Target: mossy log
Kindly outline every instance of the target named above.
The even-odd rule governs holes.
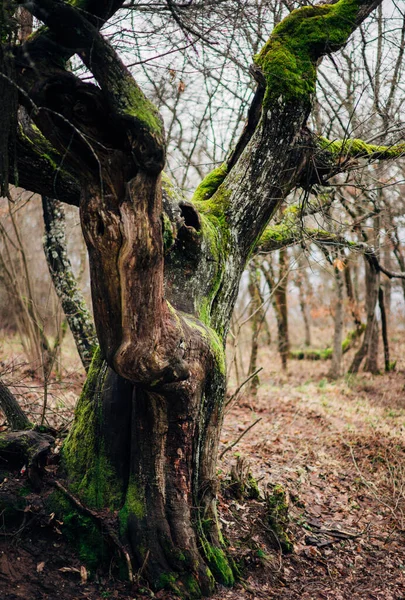
[[[330,360],[333,355],[333,350],[330,346],[325,349],[314,349],[292,350],[289,354],[289,358],[299,360]],[[353,348],[356,342],[361,336],[365,329],[365,325],[363,323],[361,326],[351,331],[349,331],[346,337],[342,342],[342,353],[345,354],[352,348]]]
[[[34,489],[40,489],[41,485],[41,478],[48,454],[50,453],[54,440],[52,436],[32,430],[27,431],[11,432],[0,433],[0,469],[5,472],[19,470],[25,467],[27,471],[27,475],[30,482]]]

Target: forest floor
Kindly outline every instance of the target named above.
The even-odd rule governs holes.
[[[399,360],[395,372],[374,376],[363,373],[332,382],[327,379],[328,362],[290,361],[288,373],[281,373],[276,353],[265,350],[260,353],[261,383],[256,400],[244,392],[229,405],[221,438],[221,452],[240,437],[252,423],[257,422],[219,462],[221,485],[219,511],[222,527],[236,561],[244,566],[240,581],[231,589],[219,588],[213,600],[263,599],[405,600],[405,360]],[[87,579],[87,570],[65,540],[62,524],[52,515],[42,515],[36,494],[26,496],[27,507],[22,520],[11,533],[0,519],[0,600],[62,599],[67,600],[117,598],[124,600],[152,597],[143,586],[130,589],[126,584],[104,578]],[[67,428],[72,417],[72,409],[83,380],[82,374],[74,370],[64,374],[62,380],[48,382],[50,417],[54,423]],[[10,377],[23,405],[36,419],[42,411],[39,402],[43,395],[43,385],[33,372],[21,363],[4,358],[3,371],[12,366]],[[287,532],[294,544],[293,553],[283,555],[268,518],[268,502],[275,484],[281,484],[287,493],[289,512]],[[245,477],[250,470],[259,483],[263,500],[235,498],[229,475],[237,467]],[[24,475],[18,472],[7,481],[0,482],[0,494],[10,486],[24,484]],[[393,356],[405,357],[405,339],[397,339]],[[167,599],[175,597],[160,591],[153,597]]]

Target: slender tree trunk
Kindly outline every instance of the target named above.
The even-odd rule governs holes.
[[[58,297],[60,301],[84,368],[88,370],[91,362],[93,353],[97,345],[97,338],[91,314],[87,308],[84,298],[77,284],[67,252],[67,246],[65,232],[65,214],[61,202],[42,195],[42,202],[45,231],[43,246],[50,274]]]
[[[342,358],[343,354],[342,349],[344,310],[343,304],[344,278],[342,271],[338,265],[334,269],[336,289],[336,302],[335,306],[334,329],[332,363],[329,372],[329,378],[336,379],[340,377],[342,370]]]
[[[279,279],[274,292],[275,298],[280,316],[279,323],[279,347],[282,363],[283,370],[286,370],[290,347],[289,339],[288,318],[287,290],[289,269],[289,262],[286,248],[279,251]]]
[[[271,264],[267,268],[262,263],[262,270],[269,290],[274,311],[276,316],[278,335],[278,347],[281,359],[283,370],[287,369],[287,363],[289,352],[288,323],[287,298],[286,294],[288,271],[283,264],[285,257],[284,250],[281,249],[279,259],[279,280],[276,282]]]
[[[385,231],[383,251],[383,259],[384,265],[388,270],[392,270],[392,263],[391,248],[389,242],[389,232],[391,225],[387,214],[385,217]],[[390,320],[391,315],[392,295],[392,282],[390,278],[386,277],[384,282],[383,289],[384,287],[383,294],[384,298],[383,299],[385,310],[387,325],[388,327]]]
[[[347,263],[344,270],[344,281],[345,279],[346,292],[349,303],[350,310],[352,314],[353,319],[356,330],[363,331],[363,325],[361,320],[361,316],[360,309],[357,299],[354,292],[354,288],[352,278],[352,271],[350,263]]]
[[[305,333],[304,344],[307,348],[311,346],[311,340],[310,317],[310,312],[308,303],[308,299],[305,294],[304,287],[303,274],[301,270],[296,273],[295,281],[298,288],[300,309],[303,317]]]
[[[367,260],[365,260],[366,284],[366,307],[367,317],[366,328],[364,334],[363,342],[356,354],[349,369],[349,373],[358,373],[361,363],[368,354],[372,343],[373,335],[375,335],[376,311],[376,306],[378,298],[378,293],[380,276],[369,264]],[[375,364],[371,363],[370,367],[374,368]],[[375,349],[371,355],[375,356]]]
[[[388,328],[386,308],[385,309],[384,292],[382,286],[380,286],[378,299],[381,315],[381,322],[383,343],[384,351],[384,355],[385,371],[388,372],[391,370],[389,343]]]
[[[394,255],[400,268],[400,271],[405,272],[405,261],[401,247],[400,241],[397,228],[398,227],[392,226],[391,241]],[[405,279],[400,279],[402,289],[405,302]]]
[[[250,264],[249,273],[249,293],[251,298],[250,307],[250,321],[252,330],[251,343],[251,352],[249,364],[248,376],[252,375],[257,369],[258,344],[261,325],[261,317],[265,316],[260,312],[261,300],[258,288],[259,282],[257,272],[257,267],[254,261]],[[257,395],[257,392],[260,382],[258,374],[257,374],[249,381],[249,392],[254,399]]]

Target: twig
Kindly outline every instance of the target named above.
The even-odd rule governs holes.
[[[241,434],[234,442],[225,448],[222,452],[219,457],[219,459],[222,459],[225,453],[232,449],[233,447],[237,445],[240,440],[244,437],[244,435],[248,433],[258,422],[262,420],[262,417],[260,417],[247,428]]]
[[[106,530],[112,542],[116,545],[123,555],[127,563],[128,577],[129,581],[132,583],[134,579],[131,558],[128,551],[119,539],[113,527],[95,512],[82,504],[78,498],[77,498],[58,481],[54,481],[53,485],[63,492],[72,502],[79,509],[90,516]]]
[[[256,370],[246,379],[242,382],[234,393],[226,403],[225,406],[226,407],[236,398],[243,387],[254,377],[261,371],[264,369],[261,367]]]

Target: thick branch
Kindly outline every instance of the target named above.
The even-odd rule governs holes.
[[[165,161],[163,124],[157,109],[145,96],[115,51],[86,17],[84,12],[78,10],[60,0],[37,0],[28,4],[34,15],[45,23],[54,33],[62,45],[73,53],[77,52],[94,75],[104,93],[112,113],[117,117],[122,119],[128,142],[138,163],[149,170],[156,172],[162,170]]]
[[[28,118],[24,117],[20,122],[17,135],[17,169],[18,179],[11,169],[11,182],[18,186],[36,193],[58,197],[61,201],[78,206],[80,195],[80,188],[79,183],[75,176],[67,170],[67,166],[62,157],[40,133],[38,129],[33,127]]]

